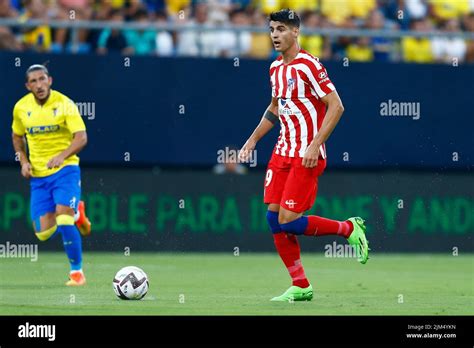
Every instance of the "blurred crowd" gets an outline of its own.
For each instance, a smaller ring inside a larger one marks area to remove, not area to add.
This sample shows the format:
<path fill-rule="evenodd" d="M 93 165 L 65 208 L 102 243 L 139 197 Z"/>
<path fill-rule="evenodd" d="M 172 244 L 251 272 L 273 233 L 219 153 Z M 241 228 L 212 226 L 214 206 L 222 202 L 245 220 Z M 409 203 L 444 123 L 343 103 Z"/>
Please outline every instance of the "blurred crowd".
<path fill-rule="evenodd" d="M 303 29 L 325 28 L 356 29 L 387 29 L 395 31 L 411 30 L 421 32 L 436 30 L 447 32 L 465 31 L 474 33 L 474 0 L 266 0 L 41 0 L 0 0 L 0 18 L 18 18 L 21 22 L 36 19 L 42 20 L 43 24 L 34 28 L 0 26 L 0 50 L 25 51 L 87 53 L 94 52 L 98 54 L 118 53 L 128 55 L 231 57 L 248 57 L 266 59 L 275 56 L 268 32 L 235 32 L 228 27 L 256 26 L 268 28 L 267 16 L 271 12 L 286 7 L 296 10 L 301 16 Z M 347 58 L 351 61 L 400 61 L 422 63 L 441 62 L 450 63 L 454 61 L 474 63 L 474 41 L 456 37 L 451 38 L 433 37 L 392 39 L 385 37 L 327 37 L 316 35 L 300 35 L 300 43 L 303 48 L 324 60 L 339 60 Z M 134 21 L 144 23 L 146 29 L 81 29 L 77 30 L 52 28 L 47 24 L 51 19 L 127 22 Z M 177 32 L 146 28 L 146 23 L 171 23 L 185 27 L 194 24 L 218 26 L 221 30 L 210 32 L 187 31 Z"/>

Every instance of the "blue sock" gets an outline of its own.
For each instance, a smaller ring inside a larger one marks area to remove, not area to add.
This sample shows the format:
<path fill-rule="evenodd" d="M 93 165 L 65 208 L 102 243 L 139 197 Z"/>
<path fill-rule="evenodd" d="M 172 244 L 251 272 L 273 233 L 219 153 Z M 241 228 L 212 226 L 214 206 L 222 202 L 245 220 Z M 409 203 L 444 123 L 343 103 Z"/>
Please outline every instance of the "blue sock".
<path fill-rule="evenodd" d="M 301 216 L 300 218 L 284 224 L 280 224 L 281 230 L 285 231 L 285 232 L 297 235 L 303 235 L 306 230 L 308 223 L 308 218 L 305 216 Z"/>
<path fill-rule="evenodd" d="M 273 234 L 281 232 L 280 224 L 278 222 L 278 218 L 279 212 L 267 211 L 267 215 L 266 215 L 268 223 Z"/>
<path fill-rule="evenodd" d="M 82 269 L 82 241 L 80 233 L 75 225 L 58 225 L 58 230 L 62 235 L 64 247 L 70 263 L 71 271 L 76 271 Z"/>

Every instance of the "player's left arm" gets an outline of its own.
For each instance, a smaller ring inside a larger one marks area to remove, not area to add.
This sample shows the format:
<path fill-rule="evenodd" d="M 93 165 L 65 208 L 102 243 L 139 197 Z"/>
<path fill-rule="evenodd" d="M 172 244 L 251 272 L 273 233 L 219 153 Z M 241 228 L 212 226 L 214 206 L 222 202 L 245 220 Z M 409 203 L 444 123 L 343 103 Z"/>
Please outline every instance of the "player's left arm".
<path fill-rule="evenodd" d="M 320 146 L 328 139 L 338 123 L 344 111 L 344 108 L 341 100 L 336 90 L 335 90 L 321 98 L 321 99 L 327 107 L 327 109 L 321 128 L 308 147 L 302 161 L 302 165 L 309 169 L 317 166 Z"/>
<path fill-rule="evenodd" d="M 71 133 L 73 137 L 70 146 L 58 155 L 49 160 L 47 165 L 49 169 L 59 167 L 63 164 L 64 160 L 78 153 L 86 146 L 87 142 L 87 137 L 86 128 L 81 116 L 76 106 L 70 101 L 73 105 L 71 114 L 67 115 L 65 124 Z"/>
<path fill-rule="evenodd" d="M 79 131 L 73 134 L 73 138 L 70 146 L 58 155 L 49 160 L 47 165 L 49 169 L 54 168 L 60 167 L 63 163 L 65 159 L 69 158 L 69 157 L 79 153 L 87 144 L 87 134 L 85 130 L 83 131 Z"/>

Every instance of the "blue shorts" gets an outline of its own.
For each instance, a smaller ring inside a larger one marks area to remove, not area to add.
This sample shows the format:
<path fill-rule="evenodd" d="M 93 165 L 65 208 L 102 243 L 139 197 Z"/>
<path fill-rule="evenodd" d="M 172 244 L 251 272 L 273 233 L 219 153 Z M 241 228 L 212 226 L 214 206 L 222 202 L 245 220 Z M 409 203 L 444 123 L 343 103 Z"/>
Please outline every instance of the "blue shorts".
<path fill-rule="evenodd" d="M 76 211 L 81 195 L 81 186 L 80 169 L 78 165 L 69 165 L 64 167 L 57 172 L 47 177 L 30 178 L 31 196 L 31 217 L 33 222 L 37 224 L 40 217 L 47 213 L 56 211 L 56 205 L 63 205 L 71 207 Z"/>

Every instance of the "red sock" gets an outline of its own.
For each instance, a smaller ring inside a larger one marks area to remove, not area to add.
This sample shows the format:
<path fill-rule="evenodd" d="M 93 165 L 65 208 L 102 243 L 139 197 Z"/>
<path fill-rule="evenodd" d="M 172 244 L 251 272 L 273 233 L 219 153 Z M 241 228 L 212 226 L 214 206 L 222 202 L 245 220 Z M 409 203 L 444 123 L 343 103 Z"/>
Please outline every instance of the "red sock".
<path fill-rule="evenodd" d="M 316 216 L 307 216 L 308 220 L 308 224 L 304 234 L 308 236 L 336 235 L 339 235 L 348 238 L 353 230 L 353 225 L 351 221 L 339 221 L 328 219 L 322 217 Z"/>
<path fill-rule="evenodd" d="M 304 269 L 301 262 L 300 257 L 300 249 L 298 241 L 295 235 L 285 233 L 284 231 L 279 233 L 273 234 L 274 243 L 279 254 L 282 260 L 287 268 L 290 275 L 292 279 L 292 285 L 304 288 L 308 287 L 309 283 L 305 275 Z"/>

